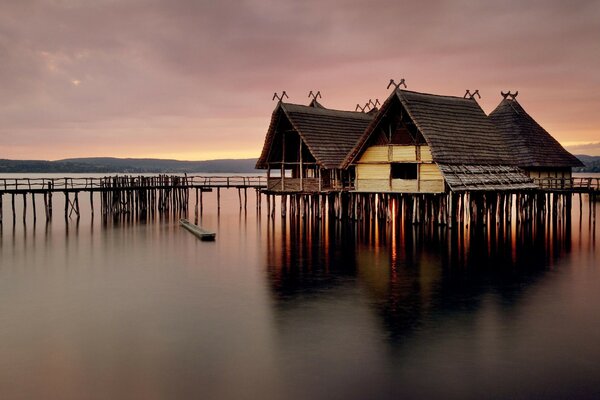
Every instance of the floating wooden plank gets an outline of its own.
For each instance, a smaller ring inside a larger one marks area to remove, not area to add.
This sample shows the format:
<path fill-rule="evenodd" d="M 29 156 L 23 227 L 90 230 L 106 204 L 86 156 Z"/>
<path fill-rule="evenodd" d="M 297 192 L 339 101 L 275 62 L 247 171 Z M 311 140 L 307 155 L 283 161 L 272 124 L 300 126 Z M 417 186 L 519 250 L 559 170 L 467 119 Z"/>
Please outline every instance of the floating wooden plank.
<path fill-rule="evenodd" d="M 190 222 L 186 219 L 182 218 L 180 221 L 180 225 L 192 233 L 199 238 L 204 241 L 214 241 L 216 237 L 216 233 L 208 231 Z"/>

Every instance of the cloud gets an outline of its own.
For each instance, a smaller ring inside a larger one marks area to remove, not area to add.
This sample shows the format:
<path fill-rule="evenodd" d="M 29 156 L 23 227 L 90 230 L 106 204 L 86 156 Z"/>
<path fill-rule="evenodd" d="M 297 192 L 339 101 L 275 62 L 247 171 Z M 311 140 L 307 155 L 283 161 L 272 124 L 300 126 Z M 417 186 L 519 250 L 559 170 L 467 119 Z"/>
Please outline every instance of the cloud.
<path fill-rule="evenodd" d="M 385 97 L 387 79 L 405 77 L 411 89 L 446 94 L 462 94 L 466 88 L 480 89 L 484 109 L 491 110 L 499 100 L 499 90 L 519 89 L 526 109 L 560 140 L 594 141 L 600 119 L 596 111 L 600 103 L 600 48 L 596 45 L 600 32 L 600 4 L 596 1 L 511 1 L 505 2 L 437 1 L 277 0 L 169 1 L 149 0 L 8 0 L 0 4 L 0 93 L 5 100 L 0 106 L 0 129 L 5 157 L 23 154 L 22 140 L 31 142 L 30 152 L 44 158 L 61 157 L 67 142 L 76 139 L 78 147 L 68 147 L 82 155 L 95 152 L 102 140 L 116 136 L 127 142 L 151 140 L 157 143 L 155 151 L 128 144 L 132 156 L 182 151 L 195 146 L 202 155 L 205 148 L 258 153 L 273 105 L 269 100 L 273 92 L 285 89 L 295 102 L 305 103 L 308 90 L 321 89 L 325 105 L 348 109 L 370 98 Z M 104 142 L 101 150 L 110 154 L 124 151 L 118 141 L 112 144 Z M 206 121 L 232 119 L 226 126 L 214 126 Z M 229 134 L 239 137 L 238 144 L 221 140 Z M 188 133 L 197 128 L 193 138 Z"/>
<path fill-rule="evenodd" d="M 587 143 L 572 145 L 566 145 L 565 148 L 574 154 L 596 155 L 600 155 L 600 142 L 593 142 L 591 143 Z"/>

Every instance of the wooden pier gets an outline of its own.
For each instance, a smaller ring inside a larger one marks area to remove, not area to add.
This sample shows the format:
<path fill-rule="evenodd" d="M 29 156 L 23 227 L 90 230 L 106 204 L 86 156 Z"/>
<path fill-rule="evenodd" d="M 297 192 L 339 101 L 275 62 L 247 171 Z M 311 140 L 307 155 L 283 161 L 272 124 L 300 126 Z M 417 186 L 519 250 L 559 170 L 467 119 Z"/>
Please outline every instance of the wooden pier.
<path fill-rule="evenodd" d="M 195 192 L 195 200 L 196 214 L 203 209 L 203 192 L 217 191 L 217 206 L 220 210 L 220 189 L 237 189 L 241 209 L 247 205 L 248 190 L 254 190 L 258 200 L 260 195 L 260 190 L 266 187 L 266 178 L 261 176 L 192 176 L 158 175 L 156 176 L 113 176 L 98 178 L 0 178 L 0 222 L 1 224 L 4 194 L 10 196 L 13 222 L 16 218 L 15 198 L 22 195 L 23 213 L 23 221 L 27 216 L 27 197 L 31 198 L 33 216 L 34 222 L 37 218 L 35 195 L 43 196 L 44 214 L 47 221 L 52 218 L 54 207 L 53 196 L 58 193 L 64 194 L 64 217 L 80 217 L 80 193 L 88 193 L 91 213 L 95 214 L 94 193 L 100 193 L 100 213 L 104 216 L 114 216 L 145 217 L 172 212 L 187 212 L 189 205 L 191 192 Z M 259 200 L 256 207 L 260 206 Z"/>
<path fill-rule="evenodd" d="M 435 193 L 375 193 L 355 192 L 352 188 L 315 192 L 298 191 L 294 192 L 278 192 L 268 189 L 266 176 L 186 176 L 159 175 L 155 176 L 119 176 L 96 178 L 0 178 L 0 224 L 5 194 L 10 198 L 13 223 L 17 219 L 15 201 L 22 195 L 23 222 L 27 219 L 29 197 L 34 221 L 37 219 L 36 196 L 42 196 L 44 207 L 43 214 L 47 221 L 52 218 L 54 207 L 53 196 L 60 192 L 64 197 L 64 218 L 80 217 L 80 194 L 88 193 L 92 217 L 95 213 L 94 194 L 99 192 L 100 202 L 99 212 L 104 217 L 148 218 L 169 213 L 180 215 L 188 213 L 191 195 L 193 196 L 196 217 L 203 212 L 203 193 L 216 191 L 216 203 L 219 210 L 221 189 L 237 189 L 240 209 L 246 209 L 248 201 L 247 190 L 255 190 L 257 211 L 261 209 L 261 196 L 266 196 L 267 214 L 270 218 L 275 218 L 277 202 L 282 216 L 323 219 L 327 218 L 356 220 L 375 219 L 390 220 L 394 218 L 413 224 L 428 224 L 452 227 L 457 224 L 472 225 L 485 225 L 495 223 L 510 223 L 513 217 L 518 223 L 552 218 L 571 213 L 574 200 L 583 210 L 584 194 L 589 205 L 589 221 L 595 223 L 595 210 L 594 203 L 600 196 L 600 177 L 546 178 L 536 181 L 539 189 L 515 191 L 474 191 Z"/>

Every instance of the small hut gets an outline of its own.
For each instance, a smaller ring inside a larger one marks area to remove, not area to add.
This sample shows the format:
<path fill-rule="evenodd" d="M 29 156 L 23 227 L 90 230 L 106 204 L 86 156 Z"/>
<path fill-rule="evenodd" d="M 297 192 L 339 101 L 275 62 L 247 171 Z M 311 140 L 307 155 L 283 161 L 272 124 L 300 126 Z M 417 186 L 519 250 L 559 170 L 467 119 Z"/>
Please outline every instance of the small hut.
<path fill-rule="evenodd" d="M 566 178 L 571 178 L 572 167 L 583 166 L 582 162 L 563 148 L 552 136 L 529 115 L 515 98 L 515 96 L 506 96 L 489 116 L 490 119 L 498 131 L 503 134 L 517 165 L 521 168 L 542 187 L 551 186 L 556 183 L 564 184 Z"/>
<path fill-rule="evenodd" d="M 448 191 L 494 191 L 531 189 L 535 187 L 531 179 L 516 166 L 504 137 L 495 128 L 475 99 L 450 96 L 445 96 L 395 89 L 384 103 L 354 148 L 348 154 L 342 166 L 355 170 L 355 191 L 360 192 L 383 193 L 442 193 Z"/>
<path fill-rule="evenodd" d="M 256 164 L 256 169 L 267 169 L 268 191 L 276 193 L 313 193 L 342 190 L 350 185 L 352 178 L 342 167 L 344 159 L 362 135 L 373 118 L 369 113 L 334 110 L 325 108 L 315 98 L 309 106 L 279 102 L 273 112 L 261 155 Z"/>

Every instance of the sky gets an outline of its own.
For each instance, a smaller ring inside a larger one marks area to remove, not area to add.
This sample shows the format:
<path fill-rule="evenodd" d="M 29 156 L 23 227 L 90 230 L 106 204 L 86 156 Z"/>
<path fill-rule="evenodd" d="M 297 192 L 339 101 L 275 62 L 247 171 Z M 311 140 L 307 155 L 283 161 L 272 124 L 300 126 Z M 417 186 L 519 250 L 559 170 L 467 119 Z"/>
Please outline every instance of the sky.
<path fill-rule="evenodd" d="M 459 1 L 345 0 L 195 0 L 2 0 L 0 7 L 0 137 L 0 158 L 49 160 L 94 156 L 171 158 L 191 160 L 258 157 L 275 103 L 272 95 L 285 89 L 293 103 L 308 104 L 308 91 L 321 90 L 325 107 L 352 110 L 371 99 L 384 100 L 390 92 L 386 87 L 390 79 L 405 79 L 410 91 L 462 96 L 466 89 L 481 91 L 481 107 L 489 114 L 501 100 L 500 91 L 519 90 L 518 101 L 552 135 L 575 154 L 600 155 L 600 1 L 556 0 Z"/>

